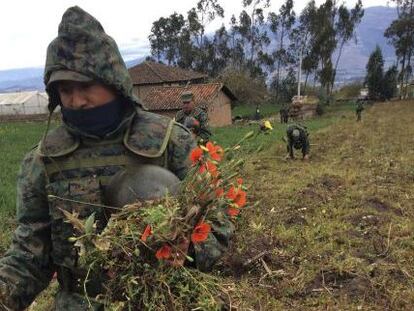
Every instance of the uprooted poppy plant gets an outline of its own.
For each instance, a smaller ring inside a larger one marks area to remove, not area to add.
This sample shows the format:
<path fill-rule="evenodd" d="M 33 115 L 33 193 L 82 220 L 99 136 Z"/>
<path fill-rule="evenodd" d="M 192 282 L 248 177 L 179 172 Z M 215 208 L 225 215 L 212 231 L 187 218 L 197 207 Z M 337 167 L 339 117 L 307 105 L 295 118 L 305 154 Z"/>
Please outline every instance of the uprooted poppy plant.
<path fill-rule="evenodd" d="M 211 158 L 216 161 L 221 161 L 223 156 L 224 151 L 223 151 L 222 147 L 221 147 L 210 142 L 209 141 L 206 145 L 206 147 Z"/>
<path fill-rule="evenodd" d="M 216 197 L 219 198 L 223 196 L 224 195 L 224 191 L 223 188 L 217 188 L 215 191 Z"/>
<path fill-rule="evenodd" d="M 201 161 L 203 154 L 203 150 L 199 147 L 197 147 L 193 149 L 190 154 L 190 158 L 193 165 Z"/>
<path fill-rule="evenodd" d="M 171 257 L 172 249 L 169 245 L 166 244 L 160 248 L 156 253 L 155 257 L 159 260 L 167 259 Z"/>
<path fill-rule="evenodd" d="M 237 189 L 232 185 L 228 192 L 227 191 L 226 197 L 234 202 L 239 208 L 243 207 L 246 203 L 246 192 L 239 188 Z"/>
<path fill-rule="evenodd" d="M 151 226 L 149 225 L 147 225 L 141 237 L 141 241 L 146 242 L 147 238 L 152 234 Z"/>
<path fill-rule="evenodd" d="M 217 167 L 213 162 L 209 161 L 206 161 L 201 167 L 200 165 L 199 173 L 202 174 L 206 172 L 207 170 L 213 177 L 217 177 L 218 175 L 218 171 Z"/>
<path fill-rule="evenodd" d="M 202 222 L 195 227 L 192 234 L 191 235 L 191 241 L 194 243 L 198 243 L 202 242 L 206 240 L 211 230 L 211 226 L 209 224 Z"/>
<path fill-rule="evenodd" d="M 228 215 L 232 217 L 233 217 L 237 216 L 240 212 L 241 211 L 237 208 L 231 207 L 230 206 L 227 210 Z"/>

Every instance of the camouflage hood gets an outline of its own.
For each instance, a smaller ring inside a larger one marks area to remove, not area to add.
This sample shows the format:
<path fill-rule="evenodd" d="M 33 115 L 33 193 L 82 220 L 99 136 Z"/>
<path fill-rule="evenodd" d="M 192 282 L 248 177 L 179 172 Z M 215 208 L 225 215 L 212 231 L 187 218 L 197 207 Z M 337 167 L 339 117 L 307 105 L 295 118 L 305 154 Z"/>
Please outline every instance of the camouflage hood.
<path fill-rule="evenodd" d="M 139 105 L 138 99 L 132 94 L 132 82 L 125 64 L 121 56 L 116 43 L 111 37 L 106 34 L 101 24 L 92 16 L 77 6 L 75 6 L 66 10 L 62 17 L 62 20 L 59 26 L 58 35 L 48 46 L 44 77 L 44 81 L 49 98 L 49 111 L 53 111 L 59 103 L 59 98 L 52 88 L 48 84 L 52 72 L 59 70 L 69 70 L 77 72 L 110 86 L 114 87 L 123 97 Z"/>

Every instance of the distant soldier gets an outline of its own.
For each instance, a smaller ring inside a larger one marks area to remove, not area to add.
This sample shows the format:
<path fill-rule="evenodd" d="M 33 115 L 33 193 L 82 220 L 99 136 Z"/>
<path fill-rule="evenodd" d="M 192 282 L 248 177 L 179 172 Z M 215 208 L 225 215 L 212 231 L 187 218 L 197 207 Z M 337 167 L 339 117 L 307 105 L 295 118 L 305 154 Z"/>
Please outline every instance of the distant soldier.
<path fill-rule="evenodd" d="M 280 112 L 280 122 L 283 123 L 288 123 L 289 113 L 289 105 L 287 104 L 282 104 L 282 105 L 279 112 Z"/>
<path fill-rule="evenodd" d="M 356 105 L 356 114 L 358 123 L 360 121 L 361 121 L 362 116 L 362 112 L 364 109 L 363 100 L 359 99 L 358 98 Z"/>
<path fill-rule="evenodd" d="M 255 120 L 260 120 L 261 116 L 260 110 L 258 106 L 256 106 L 256 109 L 254 117 Z"/>
<path fill-rule="evenodd" d="M 307 131 L 305 127 L 296 124 L 292 124 L 287 127 L 287 147 L 288 155 L 285 157 L 288 159 L 294 159 L 293 149 L 301 149 L 303 158 L 303 160 L 308 160 L 309 158 L 310 145 Z"/>
<path fill-rule="evenodd" d="M 264 121 L 263 121 L 259 124 L 259 128 L 262 133 L 268 134 L 273 130 L 273 126 L 271 125 L 270 121 L 266 120 Z"/>
<path fill-rule="evenodd" d="M 192 91 L 187 91 L 182 94 L 181 98 L 183 105 L 181 110 L 177 112 L 175 119 L 177 122 L 182 124 L 192 131 L 194 135 L 200 138 L 204 141 L 208 141 L 211 134 L 208 127 L 208 117 L 206 112 L 202 109 L 198 107 L 194 107 L 194 97 Z"/>

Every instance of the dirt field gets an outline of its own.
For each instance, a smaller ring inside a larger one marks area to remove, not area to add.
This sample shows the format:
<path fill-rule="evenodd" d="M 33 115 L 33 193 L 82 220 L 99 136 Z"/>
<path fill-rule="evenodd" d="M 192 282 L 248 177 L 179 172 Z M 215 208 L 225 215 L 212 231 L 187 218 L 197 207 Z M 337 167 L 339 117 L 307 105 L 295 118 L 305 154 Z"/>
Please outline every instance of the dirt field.
<path fill-rule="evenodd" d="M 285 147 L 281 145 L 270 148 L 248 164 L 244 179 L 251 184 L 250 194 L 253 200 L 261 200 L 261 204 L 253 210 L 246 210 L 239 225 L 236 242 L 224 268 L 237 284 L 233 290 L 234 305 L 240 309 L 265 310 L 412 310 L 414 301 L 414 102 L 377 104 L 365 111 L 362 123 L 356 123 L 353 115 L 348 114 L 335 124 L 311 134 L 311 160 L 308 164 L 299 160 L 286 162 L 279 157 L 285 153 Z M 261 259 L 253 260 L 257 256 Z"/>

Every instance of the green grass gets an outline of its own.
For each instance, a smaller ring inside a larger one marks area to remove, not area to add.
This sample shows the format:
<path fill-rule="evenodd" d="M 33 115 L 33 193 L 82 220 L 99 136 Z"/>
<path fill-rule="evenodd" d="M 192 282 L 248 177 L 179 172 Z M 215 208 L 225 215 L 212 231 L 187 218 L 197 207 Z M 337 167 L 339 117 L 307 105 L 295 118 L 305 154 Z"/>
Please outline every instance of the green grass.
<path fill-rule="evenodd" d="M 235 125 L 213 129 L 213 140 L 224 147 L 228 147 L 235 144 L 245 135 L 249 132 L 252 131 L 258 132 L 259 128 L 259 122 L 243 122 Z M 260 147 L 267 148 L 279 144 L 283 145 L 286 144 L 282 141 L 282 137 L 286 136 L 286 130 L 287 124 L 282 124 L 276 119 L 269 119 L 274 129 L 274 130 L 268 134 L 260 134 L 254 139 L 248 141 L 243 144 L 242 148 L 250 152 L 256 150 Z M 321 117 L 309 119 L 301 122 L 300 123 L 308 128 L 309 132 L 311 133 L 317 130 L 328 126 L 338 121 L 342 116 L 342 114 L 336 111 L 335 113 L 331 112 Z"/>
<path fill-rule="evenodd" d="M 38 143 L 46 126 L 43 123 L 33 122 L 19 123 L 0 123 L 0 146 L 1 150 L 0 157 L 0 173 L 1 175 L 0 182 L 0 254 L 4 250 L 5 246 L 9 244 L 11 230 L 14 228 L 15 203 L 16 193 L 16 181 L 20 164 L 25 154 Z"/>
<path fill-rule="evenodd" d="M 256 106 L 254 105 L 241 105 L 239 106 L 235 106 L 232 111 L 232 113 L 233 117 L 238 116 L 245 118 L 252 118 L 255 116 Z M 279 113 L 280 105 L 278 105 L 267 103 L 268 104 L 263 104 L 259 106 L 261 116 L 263 117 L 267 117 Z"/>

